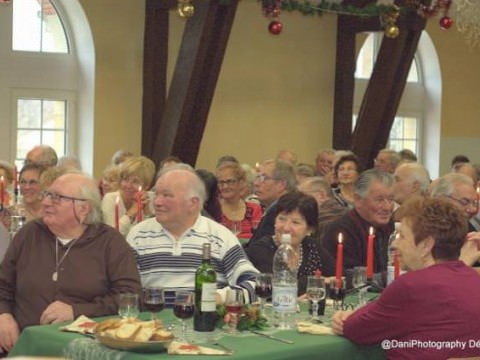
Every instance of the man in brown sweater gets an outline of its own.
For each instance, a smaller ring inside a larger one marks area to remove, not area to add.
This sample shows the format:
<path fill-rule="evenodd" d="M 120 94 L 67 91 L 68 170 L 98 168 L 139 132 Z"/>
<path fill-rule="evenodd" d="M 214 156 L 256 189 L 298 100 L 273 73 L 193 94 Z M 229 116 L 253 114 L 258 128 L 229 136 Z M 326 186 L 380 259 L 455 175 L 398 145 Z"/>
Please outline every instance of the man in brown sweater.
<path fill-rule="evenodd" d="M 101 222 L 100 196 L 95 182 L 91 178 L 79 173 L 69 173 L 60 177 L 43 193 L 42 208 L 42 218 L 28 223 L 17 232 L 8 249 L 0 268 L 0 348 L 9 351 L 17 340 L 20 331 L 25 327 L 31 325 L 57 323 L 70 321 L 82 314 L 92 317 L 115 314 L 118 308 L 117 295 L 123 292 L 131 292 L 140 293 L 141 288 L 140 281 L 133 252 L 119 232 Z"/>

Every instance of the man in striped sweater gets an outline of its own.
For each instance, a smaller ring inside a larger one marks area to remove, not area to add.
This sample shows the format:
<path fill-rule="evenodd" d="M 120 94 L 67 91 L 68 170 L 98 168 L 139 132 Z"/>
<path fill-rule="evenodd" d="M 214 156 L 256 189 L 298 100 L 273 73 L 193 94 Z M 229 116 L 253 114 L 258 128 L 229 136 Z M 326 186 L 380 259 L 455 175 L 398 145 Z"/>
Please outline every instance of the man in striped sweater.
<path fill-rule="evenodd" d="M 252 302 L 255 298 L 254 289 L 254 278 L 258 271 L 249 261 L 235 235 L 222 225 L 200 214 L 206 194 L 203 182 L 189 166 L 182 164 L 170 168 L 160 176 L 155 185 L 155 216 L 138 224 L 130 230 L 127 240 L 136 252 L 138 266 L 143 286 L 161 286 L 166 290 L 166 305 L 172 304 L 175 290 L 193 290 L 196 269 L 202 263 L 202 244 L 208 241 L 211 245 L 211 262 L 217 274 L 217 303 L 224 302 L 227 287 L 239 287 L 243 289 L 246 301 Z"/>

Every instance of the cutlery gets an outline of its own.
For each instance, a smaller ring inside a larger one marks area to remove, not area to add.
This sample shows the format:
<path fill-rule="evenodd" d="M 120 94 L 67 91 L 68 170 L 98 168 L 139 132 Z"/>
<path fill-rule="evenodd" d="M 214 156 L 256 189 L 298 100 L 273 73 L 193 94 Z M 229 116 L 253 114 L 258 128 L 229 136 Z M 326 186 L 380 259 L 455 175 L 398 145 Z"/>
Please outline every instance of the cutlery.
<path fill-rule="evenodd" d="M 219 343 L 220 342 L 215 342 L 211 344 L 217 346 L 221 348 L 227 352 L 229 353 L 227 354 L 233 354 L 233 349 L 229 348 L 228 347 L 224 345 Z"/>
<path fill-rule="evenodd" d="M 290 340 L 285 339 L 267 334 L 254 330 L 250 330 L 250 332 L 267 338 L 273 340 L 281 342 L 288 344 L 293 344 L 294 342 Z"/>

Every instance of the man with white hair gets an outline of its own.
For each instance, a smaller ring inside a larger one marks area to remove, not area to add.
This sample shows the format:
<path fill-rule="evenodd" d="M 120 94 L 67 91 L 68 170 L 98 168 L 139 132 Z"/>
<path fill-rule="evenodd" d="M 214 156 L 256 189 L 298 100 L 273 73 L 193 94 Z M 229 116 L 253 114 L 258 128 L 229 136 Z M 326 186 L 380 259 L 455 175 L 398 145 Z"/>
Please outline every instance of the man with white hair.
<path fill-rule="evenodd" d="M 414 195 L 419 195 L 423 196 L 427 193 L 430 180 L 428 172 L 422 164 L 410 162 L 401 164 L 395 169 L 394 176 L 394 180 L 395 180 L 393 188 L 395 202 L 400 205 L 406 201 L 410 197 Z"/>
<path fill-rule="evenodd" d="M 388 149 L 381 149 L 374 160 L 374 167 L 379 170 L 382 171 L 393 174 L 401 159 L 400 155 L 394 150 Z"/>
<path fill-rule="evenodd" d="M 166 291 L 166 301 L 169 306 L 173 302 L 174 292 L 178 290 L 193 290 L 195 285 L 195 272 L 202 262 L 202 248 L 204 243 L 211 243 L 212 264 L 217 274 L 217 304 L 225 301 L 226 291 L 230 286 L 242 288 L 247 302 L 255 300 L 254 287 L 254 278 L 258 271 L 247 258 L 240 243 L 233 233 L 217 222 L 201 215 L 201 211 L 206 197 L 205 186 L 194 170 L 179 164 L 168 168 L 160 174 L 155 186 L 155 198 L 154 202 L 155 216 L 138 224 L 130 230 L 127 240 L 136 252 L 138 266 L 143 286 L 162 286 Z"/>

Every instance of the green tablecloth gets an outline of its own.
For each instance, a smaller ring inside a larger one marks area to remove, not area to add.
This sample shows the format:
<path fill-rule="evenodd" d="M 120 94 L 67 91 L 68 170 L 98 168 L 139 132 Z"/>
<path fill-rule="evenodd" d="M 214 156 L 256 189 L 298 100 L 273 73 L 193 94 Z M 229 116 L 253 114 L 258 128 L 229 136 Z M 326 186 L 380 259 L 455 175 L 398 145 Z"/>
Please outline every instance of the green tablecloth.
<path fill-rule="evenodd" d="M 334 359 L 384 359 L 384 352 L 377 346 L 362 346 L 356 345 L 342 337 L 329 335 L 317 335 L 301 334 L 292 330 L 284 330 L 280 331 L 270 330 L 266 332 L 287 339 L 292 340 L 295 344 L 287 344 L 275 341 L 253 334 L 242 333 L 238 336 L 226 335 L 222 336 L 219 342 L 234 350 L 234 354 L 228 357 L 232 359 L 260 359 L 264 360 L 273 359 L 311 359 L 315 358 Z M 144 354 L 129 352 L 114 351 L 97 344 L 94 339 L 89 339 L 82 335 L 59 331 L 59 325 L 29 326 L 23 332 L 9 356 L 29 355 L 46 356 L 60 356 L 65 355 L 65 350 L 71 353 L 72 348 L 85 347 L 90 347 L 95 354 L 91 356 L 83 355 L 73 358 L 85 360 L 117 359 L 122 360 L 143 360 L 165 358 L 174 359 L 183 357 L 165 354 L 167 353 L 151 354 Z M 174 321 L 171 309 L 167 309 L 162 312 L 160 317 L 167 323 Z M 212 359 L 219 358 L 214 356 L 202 356 L 202 360 Z"/>

